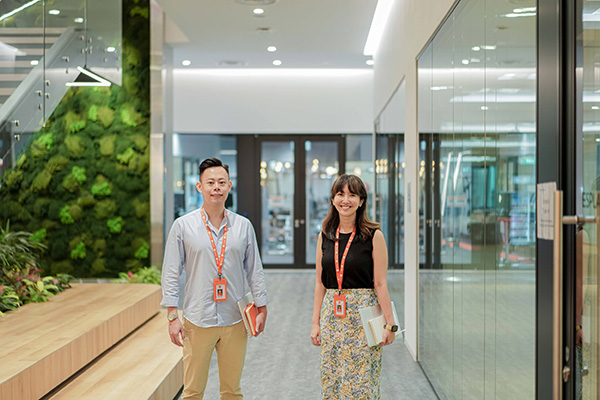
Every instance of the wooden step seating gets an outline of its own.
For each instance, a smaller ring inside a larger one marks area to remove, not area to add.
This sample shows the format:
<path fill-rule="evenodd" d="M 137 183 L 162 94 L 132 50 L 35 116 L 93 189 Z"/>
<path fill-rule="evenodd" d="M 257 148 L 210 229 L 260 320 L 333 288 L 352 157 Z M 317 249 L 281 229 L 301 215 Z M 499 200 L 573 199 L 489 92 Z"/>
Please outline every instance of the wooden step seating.
<path fill-rule="evenodd" d="M 59 390 L 47 397 L 48 400 L 92 399 L 115 400 L 127 399 L 132 400 L 136 399 L 169 400 L 173 399 L 182 388 L 183 376 L 183 370 L 182 351 L 171 343 L 168 335 L 166 317 L 167 311 L 163 310 L 149 321 L 99 358 L 70 380 Z"/>
<path fill-rule="evenodd" d="M 72 288 L 65 291 L 52 298 L 46 303 L 28 304 L 0 319 L 0 399 L 15 399 L 24 400 L 41 398 L 151 318 L 160 310 L 161 291 L 159 285 L 135 284 L 74 284 Z M 125 376 L 125 371 L 120 371 L 121 376 Z M 178 350 L 175 346 L 171 346 L 171 350 Z"/>

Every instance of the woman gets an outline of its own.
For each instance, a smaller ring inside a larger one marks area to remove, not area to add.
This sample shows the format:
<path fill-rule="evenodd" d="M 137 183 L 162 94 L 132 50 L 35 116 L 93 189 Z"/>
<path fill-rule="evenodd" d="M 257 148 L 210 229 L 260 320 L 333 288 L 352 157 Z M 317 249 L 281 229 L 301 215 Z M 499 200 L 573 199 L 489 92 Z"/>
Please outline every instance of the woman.
<path fill-rule="evenodd" d="M 387 250 L 384 238 L 378 224 L 369 220 L 366 214 L 367 204 L 367 195 L 365 184 L 355 175 L 342 175 L 334 182 L 331 192 L 331 203 L 329 213 L 323 223 L 323 229 L 318 238 L 316 261 L 316 278 L 311 339 L 313 344 L 321 347 L 321 378 L 323 399 L 380 399 L 379 380 L 382 362 L 382 346 L 368 347 L 359 312 L 361 308 L 380 304 L 386 321 L 386 328 L 383 332 L 383 347 L 394 342 L 395 334 L 391 330 L 395 327 L 386 278 L 387 268 Z"/>

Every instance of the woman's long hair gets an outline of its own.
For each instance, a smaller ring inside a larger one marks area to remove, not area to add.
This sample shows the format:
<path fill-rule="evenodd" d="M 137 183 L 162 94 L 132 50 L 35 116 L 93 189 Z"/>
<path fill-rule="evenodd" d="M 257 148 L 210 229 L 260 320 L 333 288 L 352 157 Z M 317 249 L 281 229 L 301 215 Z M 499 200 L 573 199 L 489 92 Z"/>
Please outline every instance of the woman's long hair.
<path fill-rule="evenodd" d="M 330 204 L 329 212 L 323 223 L 323 231 L 326 237 L 331 240 L 335 240 L 335 234 L 340 222 L 339 213 L 333 204 L 333 200 L 336 194 L 343 191 L 344 187 L 347 186 L 349 191 L 354 194 L 358 195 L 363 202 L 358 208 L 356 214 L 356 219 L 355 223 L 359 236 L 362 241 L 366 241 L 372 236 L 374 231 L 380 228 L 380 224 L 369 220 L 366 212 L 367 208 L 367 193 L 366 188 L 363 182 L 358 176 L 343 174 L 336 179 L 331 189 Z"/>

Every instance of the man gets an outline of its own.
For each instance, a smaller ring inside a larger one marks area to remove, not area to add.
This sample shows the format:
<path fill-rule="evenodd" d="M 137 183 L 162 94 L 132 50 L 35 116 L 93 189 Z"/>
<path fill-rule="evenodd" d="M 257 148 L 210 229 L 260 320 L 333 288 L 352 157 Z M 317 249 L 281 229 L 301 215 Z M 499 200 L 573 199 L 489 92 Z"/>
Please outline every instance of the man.
<path fill-rule="evenodd" d="M 203 399 L 211 357 L 215 348 L 217 353 L 221 400 L 242 399 L 240 383 L 246 353 L 247 335 L 237 303 L 245 294 L 245 282 L 250 287 L 258 312 L 256 320 L 258 333 L 263 331 L 267 315 L 267 306 L 268 299 L 263 271 L 254 230 L 249 220 L 224 208 L 231 186 L 228 167 L 215 157 L 203 161 L 199 167 L 199 181 L 196 185 L 203 198 L 203 207 L 177 219 L 171 228 L 166 246 L 162 274 L 162 305 L 168 307 L 169 333 L 172 343 L 183 348 L 184 374 L 184 384 L 183 399 Z M 178 318 L 177 307 L 179 299 L 179 279 L 185 269 L 186 279 L 183 302 L 183 322 Z"/>

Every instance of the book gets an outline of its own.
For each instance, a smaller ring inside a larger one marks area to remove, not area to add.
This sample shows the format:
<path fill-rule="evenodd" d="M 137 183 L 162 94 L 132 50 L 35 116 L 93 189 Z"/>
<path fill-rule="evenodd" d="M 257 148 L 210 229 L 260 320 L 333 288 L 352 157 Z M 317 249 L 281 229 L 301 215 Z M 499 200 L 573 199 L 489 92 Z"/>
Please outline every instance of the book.
<path fill-rule="evenodd" d="M 254 302 L 252 302 L 246 307 L 245 311 L 245 315 L 248 322 L 249 329 L 248 332 L 253 336 L 257 336 L 258 334 L 257 330 L 256 329 L 256 325 L 257 309 Z"/>
<path fill-rule="evenodd" d="M 244 324 L 249 336 L 257 336 L 256 329 L 256 317 L 258 313 L 255 305 L 253 301 L 253 295 L 249 291 L 238 303 L 239 310 L 243 320 Z"/>
<path fill-rule="evenodd" d="M 369 347 L 373 347 L 383 342 L 383 327 L 386 322 L 381 309 L 380 305 L 374 305 L 376 306 L 362 308 L 359 310 L 365 334 Z M 400 326 L 397 315 L 394 302 L 391 302 L 394 321 L 394 324 Z M 402 334 L 406 329 L 399 329 L 396 333 L 396 337 Z"/>

